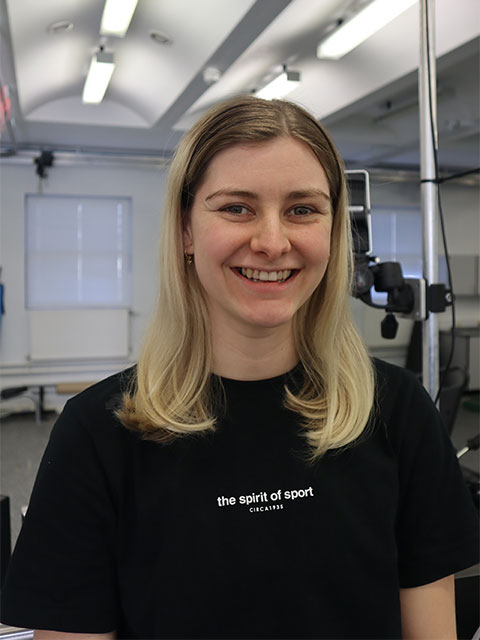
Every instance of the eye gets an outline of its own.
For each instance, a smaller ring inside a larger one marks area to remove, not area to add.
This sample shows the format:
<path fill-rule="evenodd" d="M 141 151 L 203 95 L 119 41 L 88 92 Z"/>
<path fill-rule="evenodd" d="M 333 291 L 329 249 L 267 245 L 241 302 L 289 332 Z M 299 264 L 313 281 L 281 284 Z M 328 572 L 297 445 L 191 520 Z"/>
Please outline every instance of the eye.
<path fill-rule="evenodd" d="M 308 206 L 304 205 L 300 205 L 294 207 L 290 209 L 288 213 L 294 216 L 299 217 L 301 217 L 306 216 L 316 211 L 314 209 Z"/>
<path fill-rule="evenodd" d="M 249 211 L 245 206 L 241 205 L 228 205 L 230 206 L 223 207 L 221 210 L 234 215 L 240 215 L 244 214 L 249 213 Z"/>

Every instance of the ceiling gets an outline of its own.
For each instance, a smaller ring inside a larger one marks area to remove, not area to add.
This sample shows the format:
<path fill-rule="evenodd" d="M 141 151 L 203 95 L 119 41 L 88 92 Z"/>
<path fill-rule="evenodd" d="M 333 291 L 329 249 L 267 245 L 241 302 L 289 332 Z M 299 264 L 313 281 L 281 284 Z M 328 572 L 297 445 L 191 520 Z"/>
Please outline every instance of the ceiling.
<path fill-rule="evenodd" d="M 368 0 L 140 0 L 125 39 L 98 36 L 104 0 L 0 0 L 0 81 L 9 85 L 15 119 L 3 134 L 2 151 L 8 153 L 42 149 L 61 151 L 170 156 L 181 136 L 206 108 L 226 97 L 253 91 L 286 66 L 301 73 L 302 84 L 287 97 L 305 106 L 329 128 L 348 166 L 419 168 L 418 66 L 419 62 L 419 10 L 418 3 L 339 61 L 318 60 L 315 55 L 318 42 L 338 20 L 349 16 Z M 480 5 L 478 0 L 435 0 L 435 33 L 437 64 L 439 152 L 440 165 L 446 172 L 479 167 L 479 77 Z M 116 67 L 104 100 L 100 105 L 82 105 L 81 95 L 90 60 L 100 44 L 115 55 Z M 211 85 L 204 79 L 205 68 L 217 68 L 221 79 Z M 71 30 L 51 30 L 51 26 L 64 20 L 73 23 Z M 153 30 L 168 38 L 167 44 L 160 44 L 150 37 Z"/>

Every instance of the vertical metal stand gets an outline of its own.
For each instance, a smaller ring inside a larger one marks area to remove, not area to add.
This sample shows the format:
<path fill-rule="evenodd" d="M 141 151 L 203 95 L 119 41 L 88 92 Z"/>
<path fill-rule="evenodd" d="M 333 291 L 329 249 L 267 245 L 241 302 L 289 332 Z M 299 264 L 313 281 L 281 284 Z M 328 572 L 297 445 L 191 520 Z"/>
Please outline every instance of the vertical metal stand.
<path fill-rule="evenodd" d="M 420 144 L 421 158 L 421 201 L 423 220 L 423 275 L 429 285 L 438 282 L 437 221 L 437 193 L 438 185 L 433 181 L 436 177 L 435 170 L 434 145 L 437 141 L 436 76 L 435 45 L 434 0 L 420 0 L 420 57 L 418 81 L 419 85 Z M 436 397 L 439 385 L 439 340 L 438 315 L 431 312 L 423 324 L 423 383 L 432 398 Z"/>

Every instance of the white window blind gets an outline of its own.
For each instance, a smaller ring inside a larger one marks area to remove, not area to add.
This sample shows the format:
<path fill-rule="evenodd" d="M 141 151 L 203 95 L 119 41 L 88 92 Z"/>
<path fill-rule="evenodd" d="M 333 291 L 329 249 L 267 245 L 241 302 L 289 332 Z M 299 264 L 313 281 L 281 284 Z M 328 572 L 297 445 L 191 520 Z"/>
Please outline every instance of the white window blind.
<path fill-rule="evenodd" d="M 404 277 L 422 278 L 422 220 L 421 211 L 415 207 L 382 207 L 372 209 L 372 237 L 373 255 L 380 258 L 381 262 L 400 262 Z M 372 290 L 372 298 L 375 302 L 382 303 L 386 302 L 386 294 L 376 292 Z"/>
<path fill-rule="evenodd" d="M 25 206 L 26 218 L 26 308 L 33 309 L 107 308 L 128 308 L 131 303 L 132 245 L 132 210 L 130 198 L 40 195 L 27 194 Z"/>
<path fill-rule="evenodd" d="M 372 210 L 372 236 L 373 254 L 381 259 L 381 262 L 393 261 L 401 263 L 404 277 L 422 277 L 422 219 L 420 210 L 413 207 L 399 207 L 393 208 L 383 207 Z"/>

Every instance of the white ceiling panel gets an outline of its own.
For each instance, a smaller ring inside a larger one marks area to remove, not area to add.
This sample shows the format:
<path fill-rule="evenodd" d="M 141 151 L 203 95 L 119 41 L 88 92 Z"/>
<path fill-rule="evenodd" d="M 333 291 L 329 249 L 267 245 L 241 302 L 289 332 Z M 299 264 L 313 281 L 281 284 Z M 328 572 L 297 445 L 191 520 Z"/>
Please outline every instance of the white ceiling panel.
<path fill-rule="evenodd" d="M 297 70 L 299 57 L 312 56 L 320 36 L 336 15 L 341 16 L 341 9 L 349 5 L 343 0 L 324 0 L 320 1 L 304 0 L 293 0 L 270 24 L 262 33 L 236 60 L 218 82 L 208 89 L 175 124 L 175 129 L 184 130 L 189 129 L 202 112 L 225 97 L 252 91 L 263 86 L 276 74 L 280 73 L 284 64 L 293 70 Z"/>
<path fill-rule="evenodd" d="M 49 0 L 42 2 L 35 0 L 7 0 L 14 54 L 18 96 L 23 116 L 28 121 L 43 121 L 110 126 L 148 127 L 153 125 L 178 97 L 218 47 L 251 7 L 256 0 L 202 0 L 196 3 L 189 0 L 141 0 L 125 38 L 100 37 L 99 32 L 103 3 L 97 0 Z M 81 92 L 91 58 L 101 42 L 107 51 L 114 51 L 116 67 L 104 102 L 100 107 L 82 104 Z M 65 33 L 48 32 L 49 25 L 60 20 L 70 20 L 74 29 Z M 159 30 L 171 39 L 171 44 L 162 46 L 153 41 L 149 35 L 152 30 Z"/>
<path fill-rule="evenodd" d="M 419 2 L 339 61 L 316 59 L 317 44 L 340 19 L 347 19 L 370 0 L 140 0 L 125 39 L 98 36 L 104 0 L 0 0 L 0 80 L 9 86 L 15 115 L 1 142 L 1 154 L 10 155 L 21 149 L 50 149 L 55 151 L 118 154 L 169 157 L 183 134 L 206 108 L 229 96 L 253 92 L 282 70 L 283 64 L 301 73 L 301 85 L 287 97 L 304 105 L 327 125 L 349 166 L 419 166 L 418 122 Z M 438 76 L 438 123 L 441 161 L 446 168 L 478 166 L 479 112 L 480 0 L 428 0 L 435 5 L 435 34 Z M 116 67 L 104 100 L 98 105 L 82 105 L 81 94 L 91 57 L 101 44 L 115 54 Z M 73 29 L 63 33 L 51 33 L 48 26 L 62 20 L 72 21 Z M 221 78 L 211 86 L 204 78 L 205 67 L 216 67 Z M 151 30 L 158 30 L 170 39 L 170 44 L 159 45 L 150 38 Z"/>

